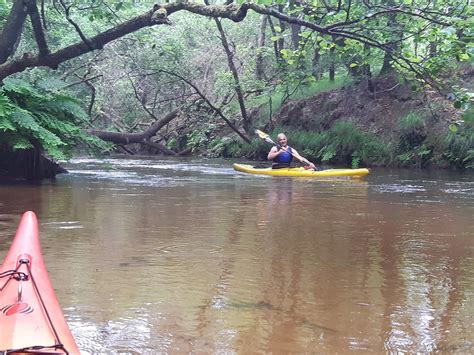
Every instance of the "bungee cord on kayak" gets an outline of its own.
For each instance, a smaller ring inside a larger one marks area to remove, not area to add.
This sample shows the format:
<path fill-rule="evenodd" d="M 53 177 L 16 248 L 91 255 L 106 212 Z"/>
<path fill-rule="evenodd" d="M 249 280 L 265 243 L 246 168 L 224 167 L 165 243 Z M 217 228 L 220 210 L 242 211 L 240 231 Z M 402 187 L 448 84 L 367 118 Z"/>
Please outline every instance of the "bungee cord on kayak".
<path fill-rule="evenodd" d="M 27 281 L 31 281 L 31 282 L 46 316 L 55 339 L 55 345 L 36 345 L 22 348 L 14 349 L 0 350 L 0 354 L 4 354 L 26 352 L 26 353 L 31 352 L 36 353 L 40 350 L 52 349 L 64 351 L 65 354 L 69 354 L 60 340 L 59 336 L 51 319 L 50 315 L 41 295 L 41 293 L 37 286 L 30 267 L 30 260 L 23 258 L 18 261 L 18 267 L 14 270 L 9 270 L 1 273 L 0 278 L 10 277 L 0 289 L 1 293 L 10 280 L 14 279 L 19 282 L 18 288 L 17 299 L 16 303 L 12 305 L 8 305 L 0 309 L 6 313 L 7 313 L 17 305 L 21 305 L 23 292 L 22 282 Z M 23 309 L 13 312 L 30 313 L 34 309 L 27 305 L 27 312 L 23 311 Z M 27 268 L 28 274 L 17 270 L 24 265 Z"/>
<path fill-rule="evenodd" d="M 69 354 L 69 353 L 62 344 L 58 344 L 60 345 L 48 346 L 44 346 L 40 345 L 17 349 L 0 350 L 0 355 L 7 354 L 24 353 L 28 353 L 39 354 L 43 353 L 42 351 L 50 349 L 59 350 L 63 350 L 65 354 Z M 45 353 L 45 354 L 50 352 L 43 352 Z"/>
<path fill-rule="evenodd" d="M 21 264 L 25 264 L 29 273 L 31 281 L 40 301 L 40 303 L 45 313 L 50 325 L 52 331 L 54 335 L 56 344 L 54 346 L 50 346 L 50 347 L 59 348 L 64 348 L 64 347 L 61 341 L 60 341 L 58 333 L 55 327 L 48 310 L 44 302 L 43 298 L 34 278 L 30 266 L 30 261 L 27 259 L 21 259 L 20 262 Z"/>
<path fill-rule="evenodd" d="M 18 281 L 23 280 L 23 281 L 27 281 L 29 277 L 28 276 L 26 273 L 17 271 L 18 269 L 14 270 L 8 270 L 4 272 L 0 273 L 0 278 L 9 277 L 10 277 L 4 284 L 1 288 L 0 286 L 0 293 L 6 285 L 10 280 L 12 278 Z"/>

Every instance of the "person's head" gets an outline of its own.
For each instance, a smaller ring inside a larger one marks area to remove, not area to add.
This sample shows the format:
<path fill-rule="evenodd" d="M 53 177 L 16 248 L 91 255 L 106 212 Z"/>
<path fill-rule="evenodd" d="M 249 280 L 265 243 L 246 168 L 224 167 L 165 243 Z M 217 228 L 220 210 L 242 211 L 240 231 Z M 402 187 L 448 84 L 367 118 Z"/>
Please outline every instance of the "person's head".
<path fill-rule="evenodd" d="M 285 134 L 283 133 L 279 133 L 277 137 L 277 140 L 280 145 L 284 147 L 287 145 L 287 138 Z"/>

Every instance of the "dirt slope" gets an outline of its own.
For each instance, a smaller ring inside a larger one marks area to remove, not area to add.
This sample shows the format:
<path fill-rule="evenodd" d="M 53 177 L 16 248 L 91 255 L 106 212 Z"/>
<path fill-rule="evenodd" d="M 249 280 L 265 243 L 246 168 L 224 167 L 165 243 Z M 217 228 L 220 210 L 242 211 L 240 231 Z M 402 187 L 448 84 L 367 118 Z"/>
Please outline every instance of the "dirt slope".
<path fill-rule="evenodd" d="M 426 95 L 413 91 L 409 85 L 401 85 L 395 77 L 383 77 L 372 80 L 372 91 L 368 90 L 367 81 L 357 85 L 319 94 L 313 97 L 287 102 L 274 117 L 268 129 L 272 129 L 278 126 L 287 126 L 305 130 L 318 131 L 328 130 L 337 120 L 351 121 L 368 132 L 389 137 L 397 132 L 399 119 L 411 112 L 418 111 L 426 117 L 426 122 L 428 129 L 445 130 L 448 124 L 459 118 L 459 113 L 453 107 L 452 102 L 433 92 Z M 426 105 L 426 98 L 428 98 L 429 105 Z"/>

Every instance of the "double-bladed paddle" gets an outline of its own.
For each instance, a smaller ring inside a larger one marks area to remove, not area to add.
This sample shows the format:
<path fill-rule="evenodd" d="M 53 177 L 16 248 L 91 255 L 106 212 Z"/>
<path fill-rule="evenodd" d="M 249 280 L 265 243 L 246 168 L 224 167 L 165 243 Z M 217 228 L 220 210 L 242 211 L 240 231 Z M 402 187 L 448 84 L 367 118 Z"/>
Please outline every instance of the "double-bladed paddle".
<path fill-rule="evenodd" d="M 281 146 L 280 144 L 274 142 L 268 134 L 260 130 L 256 129 L 255 132 L 259 137 L 268 143 L 275 145 L 278 147 L 282 147 Z M 297 159 L 302 163 L 306 165 L 310 165 L 308 163 L 301 160 L 300 157 L 297 156 L 290 151 L 289 151 L 291 155 Z"/>

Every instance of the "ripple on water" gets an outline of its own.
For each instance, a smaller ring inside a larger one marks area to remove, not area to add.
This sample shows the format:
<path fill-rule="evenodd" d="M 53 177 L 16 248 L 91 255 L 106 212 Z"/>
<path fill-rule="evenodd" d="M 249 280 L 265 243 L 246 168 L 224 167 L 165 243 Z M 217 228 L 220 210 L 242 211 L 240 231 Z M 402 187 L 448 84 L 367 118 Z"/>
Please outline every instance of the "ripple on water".
<path fill-rule="evenodd" d="M 425 192 L 426 190 L 423 186 L 410 184 L 391 184 L 385 185 L 386 184 L 382 185 L 374 186 L 373 187 L 377 192 L 386 193 L 408 193 Z"/>
<path fill-rule="evenodd" d="M 445 184 L 445 188 L 442 188 L 441 191 L 447 194 L 456 195 L 456 197 L 470 199 L 474 197 L 474 182 L 457 182 L 453 183 L 447 183 Z"/>
<path fill-rule="evenodd" d="M 154 349 L 145 345 L 150 343 L 151 330 L 150 325 L 150 319 L 148 319 L 146 311 L 141 310 L 136 312 L 134 316 L 129 318 L 120 318 L 116 320 L 98 324 L 76 316 L 67 320 L 73 330 L 74 328 L 74 335 L 82 354 L 108 353 L 112 348 L 118 353 L 134 353 L 138 354 L 151 351 Z"/>
<path fill-rule="evenodd" d="M 52 222 L 46 222 L 42 224 L 45 225 L 50 225 L 55 227 L 58 229 L 70 230 L 71 229 L 81 229 L 85 227 L 78 221 L 54 221 Z"/>
<path fill-rule="evenodd" d="M 123 184 L 135 186 L 148 186 L 152 187 L 171 186 L 182 186 L 189 183 L 203 182 L 202 176 L 235 176 L 233 169 L 216 165 L 214 166 L 208 164 L 204 165 L 200 163 L 170 163 L 169 161 L 151 160 L 111 159 L 73 159 L 67 163 L 72 166 L 69 170 L 72 176 L 76 175 L 90 180 L 94 182 L 98 180 L 106 180 L 119 181 Z"/>

